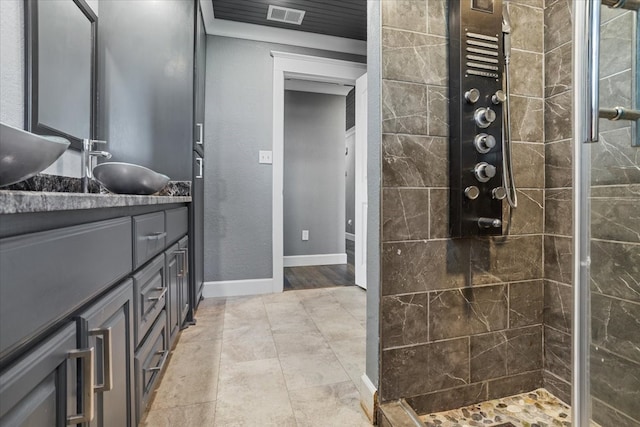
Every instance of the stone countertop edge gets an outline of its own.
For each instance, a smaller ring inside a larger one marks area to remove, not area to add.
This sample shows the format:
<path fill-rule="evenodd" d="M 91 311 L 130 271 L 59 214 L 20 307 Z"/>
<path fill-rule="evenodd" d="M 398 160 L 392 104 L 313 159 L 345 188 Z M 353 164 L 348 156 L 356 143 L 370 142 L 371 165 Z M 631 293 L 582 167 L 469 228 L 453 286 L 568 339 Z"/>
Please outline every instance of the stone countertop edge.
<path fill-rule="evenodd" d="M 84 193 L 44 192 L 0 190 L 0 214 L 11 214 L 91 209 L 136 206 L 192 202 L 191 196 L 132 195 Z"/>

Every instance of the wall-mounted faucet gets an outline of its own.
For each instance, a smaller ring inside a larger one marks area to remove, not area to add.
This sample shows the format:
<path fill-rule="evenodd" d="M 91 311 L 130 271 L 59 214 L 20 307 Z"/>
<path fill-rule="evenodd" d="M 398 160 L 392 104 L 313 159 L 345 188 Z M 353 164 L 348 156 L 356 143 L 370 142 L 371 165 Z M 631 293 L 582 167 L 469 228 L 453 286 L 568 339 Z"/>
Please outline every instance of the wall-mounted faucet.
<path fill-rule="evenodd" d="M 107 141 L 84 139 L 83 141 L 81 163 L 82 172 L 81 177 L 82 177 L 83 193 L 89 193 L 89 181 L 93 176 L 92 171 L 98 157 L 109 159 L 112 157 L 111 153 L 104 151 L 98 151 L 94 150 L 94 144 L 106 144 Z"/>

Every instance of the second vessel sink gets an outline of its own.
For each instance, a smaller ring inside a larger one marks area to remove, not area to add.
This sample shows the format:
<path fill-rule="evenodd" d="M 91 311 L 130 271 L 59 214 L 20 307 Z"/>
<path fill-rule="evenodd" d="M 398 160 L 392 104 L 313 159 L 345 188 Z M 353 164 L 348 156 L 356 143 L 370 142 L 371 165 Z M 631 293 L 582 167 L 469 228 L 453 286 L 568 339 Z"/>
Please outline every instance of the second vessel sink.
<path fill-rule="evenodd" d="M 169 177 L 142 166 L 129 163 L 119 162 L 106 162 L 97 165 L 93 169 L 93 176 L 111 192 L 119 194 L 148 195 L 153 194 L 161 190 L 169 181 Z"/>

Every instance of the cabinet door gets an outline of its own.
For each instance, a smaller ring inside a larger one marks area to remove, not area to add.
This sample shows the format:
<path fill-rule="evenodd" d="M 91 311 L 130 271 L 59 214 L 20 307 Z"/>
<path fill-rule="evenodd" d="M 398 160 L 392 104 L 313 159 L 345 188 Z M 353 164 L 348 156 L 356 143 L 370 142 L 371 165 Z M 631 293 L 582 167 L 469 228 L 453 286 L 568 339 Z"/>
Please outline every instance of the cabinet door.
<path fill-rule="evenodd" d="M 167 304 L 169 343 L 173 343 L 180 326 L 180 303 L 179 298 L 182 263 L 182 253 L 180 252 L 179 245 L 175 244 L 165 252 L 165 266 L 168 294 Z"/>
<path fill-rule="evenodd" d="M 180 313 L 180 326 L 183 325 L 189 313 L 190 305 L 189 293 L 190 285 L 189 260 L 189 241 L 187 237 L 180 240 L 179 245 L 181 256 L 181 264 L 179 289 Z"/>
<path fill-rule="evenodd" d="M 192 250 L 190 251 L 191 279 L 193 281 L 191 299 L 192 310 L 196 310 L 202 295 L 204 280 L 204 182 L 204 178 L 198 178 L 199 171 L 194 171 L 194 178 L 192 181 L 192 200 L 191 211 L 192 215 L 191 230 L 191 236 Z M 197 163 L 194 158 L 194 164 L 197 169 Z M 195 153 L 194 157 L 199 157 Z"/>
<path fill-rule="evenodd" d="M 89 373 L 93 366 L 93 350 L 77 351 L 77 335 L 75 323 L 70 323 L 52 335 L 13 365 L 0 374 L 0 426 L 5 427 L 27 426 L 36 427 L 60 427 L 77 424 L 84 421 L 77 408 L 81 408 L 82 415 L 92 416 L 93 411 L 93 399 L 80 400 L 79 396 L 86 396 L 93 385 Z"/>
<path fill-rule="evenodd" d="M 98 427 L 107 426 L 135 426 L 134 411 L 132 405 L 134 392 L 132 376 L 133 370 L 133 331 L 132 327 L 133 311 L 132 303 L 133 299 L 133 280 L 128 280 L 102 298 L 88 310 L 83 313 L 80 317 L 81 340 L 87 340 L 82 345 L 95 348 L 94 388 L 95 416 L 93 420 L 89 425 Z"/>

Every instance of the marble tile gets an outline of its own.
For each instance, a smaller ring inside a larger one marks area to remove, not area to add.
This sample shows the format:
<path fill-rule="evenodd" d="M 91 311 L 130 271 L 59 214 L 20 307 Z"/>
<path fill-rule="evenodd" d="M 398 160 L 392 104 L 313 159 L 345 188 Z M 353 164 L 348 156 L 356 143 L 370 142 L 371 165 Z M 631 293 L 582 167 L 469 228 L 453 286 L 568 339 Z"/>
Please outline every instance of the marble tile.
<path fill-rule="evenodd" d="M 214 426 L 216 402 L 209 402 L 207 403 L 183 406 L 178 406 L 150 411 L 144 419 L 140 423 L 139 427 L 164 427 L 187 426 Z"/>
<path fill-rule="evenodd" d="M 544 7 L 544 0 L 509 0 L 507 1 L 511 4 L 520 4 L 529 6 L 534 7 L 539 9 L 543 9 Z"/>
<path fill-rule="evenodd" d="M 544 43 L 545 51 L 547 52 L 561 45 L 570 41 L 572 37 L 572 0 L 559 0 L 547 4 L 544 10 Z"/>
<path fill-rule="evenodd" d="M 384 134 L 382 142 L 382 178 L 383 186 L 388 187 L 446 187 L 448 183 L 448 143 L 446 138 L 437 137 Z"/>
<path fill-rule="evenodd" d="M 591 391 L 592 396 L 608 404 L 615 409 L 635 419 L 640 419 L 640 407 L 637 403 L 640 399 L 640 365 L 622 358 L 599 347 L 592 345 L 590 355 L 590 369 Z"/>
<path fill-rule="evenodd" d="M 627 10 L 618 8 L 614 9 L 614 8 L 607 7 L 603 5 L 600 9 L 601 17 L 601 25 L 624 14 L 630 12 Z"/>
<path fill-rule="evenodd" d="M 510 87 L 512 95 L 526 96 L 542 98 L 544 95 L 543 80 L 543 54 L 530 52 L 516 49 L 512 49 L 510 74 L 511 74 Z"/>
<path fill-rule="evenodd" d="M 329 344 L 343 368 L 351 379 L 355 385 L 361 384 L 361 378 L 365 371 L 366 346 L 364 340 L 356 341 L 350 339 L 345 340 L 331 341 Z"/>
<path fill-rule="evenodd" d="M 218 385 L 218 377 L 220 373 L 219 365 L 222 343 L 219 339 L 215 341 L 203 341 L 199 343 L 179 343 L 173 352 L 166 371 L 156 392 L 151 409 L 155 410 L 215 401 L 217 397 Z M 192 368 L 198 365 L 198 369 Z"/>
<path fill-rule="evenodd" d="M 518 206 L 516 209 L 512 209 L 511 226 L 509 234 L 513 236 L 529 234 L 542 234 L 544 230 L 544 190 L 517 190 Z M 503 205 L 503 219 L 508 220 L 509 209 L 506 201 Z"/>
<path fill-rule="evenodd" d="M 559 94 L 571 89 L 572 85 L 572 43 L 570 42 L 562 45 L 549 52 L 545 56 L 545 97 L 548 97 Z"/>
<path fill-rule="evenodd" d="M 450 389 L 438 391 L 434 392 L 407 398 L 407 401 L 414 410 L 419 414 L 424 414 L 458 408 L 487 400 L 487 388 L 486 383 L 476 383 Z"/>
<path fill-rule="evenodd" d="M 284 355 L 279 356 L 280 362 L 288 390 L 291 391 L 299 390 L 317 386 L 331 384 L 339 382 L 350 381 L 349 377 L 331 349 L 318 349 L 312 353 Z"/>
<path fill-rule="evenodd" d="M 545 141 L 548 142 L 563 140 L 572 138 L 572 91 L 567 91 L 558 95 L 545 99 L 544 112 L 544 119 Z"/>
<path fill-rule="evenodd" d="M 592 237 L 605 240 L 640 243 L 640 185 L 634 183 L 633 185 L 597 187 L 592 187 L 591 194 L 591 229 Z"/>
<path fill-rule="evenodd" d="M 571 380 L 572 362 L 571 358 L 572 346 L 572 339 L 570 334 L 564 333 L 545 326 L 544 337 L 544 369 L 563 379 Z"/>
<path fill-rule="evenodd" d="M 430 189 L 430 231 L 429 238 L 434 239 L 450 238 L 449 227 L 449 189 Z"/>
<path fill-rule="evenodd" d="M 264 330 L 247 327 L 225 330 L 223 338 L 221 360 L 221 366 L 226 366 L 233 363 L 265 359 L 277 358 L 277 354 L 273 338 L 270 332 L 265 333 Z"/>
<path fill-rule="evenodd" d="M 428 341 L 428 294 L 424 293 L 393 296 L 385 296 L 381 298 L 380 323 L 380 341 L 383 349 L 391 347 L 402 346 L 411 344 L 424 343 Z"/>
<path fill-rule="evenodd" d="M 606 77 L 623 71 L 631 69 L 634 43 L 633 36 L 635 24 L 635 15 L 631 13 L 626 13 L 601 25 L 600 38 L 600 76 Z"/>
<path fill-rule="evenodd" d="M 360 399 L 359 392 L 351 381 L 304 389 L 290 397 L 298 427 L 318 427 L 343 425 L 344 426 L 363 427 L 371 425 L 364 412 L 360 407 Z"/>
<path fill-rule="evenodd" d="M 514 178 L 517 188 L 544 188 L 545 182 L 544 167 L 545 169 L 545 148 L 543 144 L 535 143 L 528 143 L 514 142 L 512 146 L 513 150 L 512 156 L 514 169 Z"/>
<path fill-rule="evenodd" d="M 572 206 L 573 197 L 571 189 L 547 189 L 545 193 L 545 233 L 557 235 L 571 236 L 573 232 L 572 227 L 573 205 Z"/>
<path fill-rule="evenodd" d="M 400 81 L 444 86 L 448 84 L 447 77 L 447 39 L 443 37 L 393 29 L 382 28 L 382 73 L 383 79 L 387 79 Z"/>
<path fill-rule="evenodd" d="M 570 285 L 561 284 L 545 280 L 544 285 L 544 320 L 545 326 L 550 326 L 557 330 L 570 334 L 572 323 L 572 290 Z"/>
<path fill-rule="evenodd" d="M 382 0 L 381 5 L 382 25 L 384 26 L 419 32 L 426 33 L 427 29 L 427 0 Z"/>
<path fill-rule="evenodd" d="M 428 122 L 427 118 L 428 106 L 427 86 L 422 84 L 410 83 L 386 80 L 382 80 L 382 125 L 383 133 L 398 133 L 416 135 L 428 135 Z"/>
<path fill-rule="evenodd" d="M 448 87 L 428 86 L 428 134 L 431 136 L 438 136 L 447 137 L 449 134 L 449 120 L 448 116 L 449 112 L 449 108 Z"/>
<path fill-rule="evenodd" d="M 384 188 L 382 196 L 382 240 L 387 241 L 410 240 L 425 239 L 429 237 L 429 189 L 422 189 Z"/>
<path fill-rule="evenodd" d="M 627 127 L 619 129 L 600 133 L 599 143 L 592 145 L 591 156 L 591 176 L 592 184 L 597 185 L 630 184 L 640 184 L 640 150 L 631 146 L 631 128 Z"/>
<path fill-rule="evenodd" d="M 634 302 L 640 302 L 640 245 L 591 240 L 591 287 L 593 291 L 603 294 L 625 299 Z"/>
<path fill-rule="evenodd" d="M 543 100 L 538 98 L 523 97 L 512 95 L 510 99 L 511 103 L 512 121 L 512 137 L 514 141 L 535 142 L 544 142 L 543 116 L 544 110 Z"/>
<path fill-rule="evenodd" d="M 448 4 L 447 0 L 427 0 L 427 32 L 432 35 L 447 36 L 448 32 Z"/>
<path fill-rule="evenodd" d="M 591 328 L 592 344 L 603 348 L 625 358 L 640 364 L 640 303 L 629 302 L 594 293 L 591 293 Z"/>
<path fill-rule="evenodd" d="M 545 370 L 543 372 L 543 376 L 544 388 L 547 390 L 567 405 L 571 405 L 571 400 L 572 388 L 570 382 L 560 378 L 556 376 Z"/>
<path fill-rule="evenodd" d="M 529 236 L 510 236 L 507 240 L 500 237 L 494 238 L 473 239 L 471 251 L 471 269 L 473 276 L 473 284 L 491 284 L 501 282 L 508 282 L 542 278 L 543 273 L 542 266 L 542 236 L 531 235 Z"/>
<path fill-rule="evenodd" d="M 632 93 L 633 76 L 631 70 L 629 70 L 604 78 L 600 78 L 600 108 L 611 108 L 619 106 L 631 108 L 633 104 L 631 95 Z M 618 129 L 630 126 L 630 122 L 621 120 L 620 121 L 600 120 L 599 124 L 600 128 L 600 132 L 605 132 L 609 130 Z"/>
<path fill-rule="evenodd" d="M 461 266 L 468 264 L 470 249 L 469 241 L 456 239 L 457 240 L 443 240 L 401 243 L 386 243 L 382 245 L 381 276 L 381 289 L 382 295 L 391 295 L 414 292 L 453 288 L 465 286 L 465 272 Z"/>
<path fill-rule="evenodd" d="M 572 283 L 572 261 L 573 257 L 572 240 L 570 237 L 566 237 L 546 235 L 544 238 L 544 272 L 545 278 L 567 284 Z"/>
<path fill-rule="evenodd" d="M 507 302 L 506 286 L 502 285 L 478 287 L 430 293 L 429 298 L 429 336 L 431 340 L 438 340 L 464 336 L 503 329 L 507 326 Z"/>
<path fill-rule="evenodd" d="M 381 352 L 381 366 L 380 389 L 381 397 L 384 401 L 402 397 L 422 394 L 434 391 L 468 384 L 469 372 L 469 345 L 468 338 L 457 339 L 428 344 L 385 350 Z"/>
<path fill-rule="evenodd" d="M 488 399 L 496 399 L 533 390 L 542 387 L 542 371 L 533 371 L 525 373 L 503 378 L 488 381 Z"/>
<path fill-rule="evenodd" d="M 596 398 L 592 398 L 591 401 L 593 418 L 599 425 L 604 426 L 627 427 L 636 427 L 640 425 L 640 421 L 629 418 L 628 416 L 612 408 L 608 405 Z"/>
<path fill-rule="evenodd" d="M 536 281 L 513 283 L 509 283 L 509 327 L 514 328 L 543 323 L 544 295 L 543 280 L 536 280 Z"/>
<path fill-rule="evenodd" d="M 541 0 L 531 0 L 529 1 L 520 2 L 508 1 L 508 7 L 512 25 L 512 48 L 534 52 L 543 53 L 543 34 L 544 28 L 543 21 L 544 17 Z"/>
<path fill-rule="evenodd" d="M 572 156 L 572 140 L 564 140 L 545 144 L 545 182 L 546 188 L 572 187 L 572 167 L 573 163 Z"/>
<path fill-rule="evenodd" d="M 225 426 L 274 425 L 295 427 L 296 423 L 279 360 L 275 358 L 246 362 L 241 362 L 230 365 L 220 372 L 218 395 L 216 409 L 215 426 Z M 246 407 L 250 402 L 250 410 Z"/>

